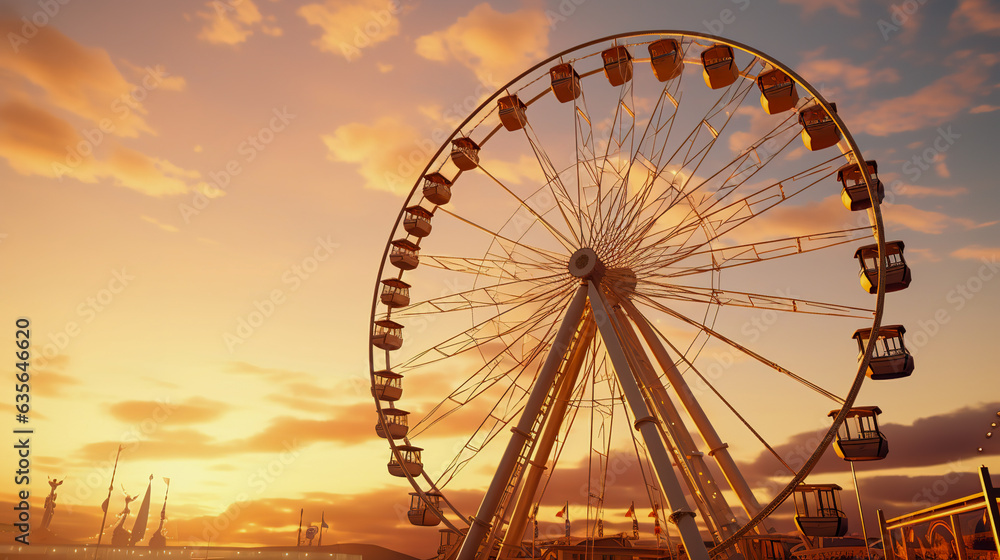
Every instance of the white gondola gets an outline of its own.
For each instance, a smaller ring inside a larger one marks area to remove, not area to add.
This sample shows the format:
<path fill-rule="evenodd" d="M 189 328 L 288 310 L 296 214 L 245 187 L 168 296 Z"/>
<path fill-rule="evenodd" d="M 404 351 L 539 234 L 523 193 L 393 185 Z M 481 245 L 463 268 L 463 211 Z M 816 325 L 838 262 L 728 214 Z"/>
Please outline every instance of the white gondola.
<path fill-rule="evenodd" d="M 605 74 L 611 85 L 616 87 L 624 84 L 632 79 L 633 64 L 631 55 L 627 48 L 623 46 L 616 46 L 605 50 L 602 53 Z"/>
<path fill-rule="evenodd" d="M 398 268 L 402 270 L 411 270 L 416 268 L 419 263 L 419 247 L 414 243 L 407 239 L 398 239 L 391 242 L 393 247 L 390 253 L 390 263 Z"/>
<path fill-rule="evenodd" d="M 389 319 L 375 321 L 375 329 L 371 339 L 372 344 L 383 350 L 391 351 L 399 349 L 402 345 L 403 340 L 401 334 L 403 326 Z"/>
<path fill-rule="evenodd" d="M 885 242 L 885 259 L 886 270 L 885 289 L 886 293 L 902 290 L 909 286 L 912 275 L 903 255 L 904 244 L 901 240 Z M 854 256 L 859 261 L 861 269 L 859 275 L 861 286 L 871 294 L 877 293 L 878 277 L 878 244 L 873 244 L 859 247 Z"/>
<path fill-rule="evenodd" d="M 848 529 L 848 520 L 841 507 L 839 495 L 841 487 L 835 484 L 817 484 L 813 485 L 801 484 L 793 491 L 796 509 L 795 523 L 797 527 L 804 535 L 812 537 L 837 537 L 844 536 Z"/>
<path fill-rule="evenodd" d="M 649 44 L 648 49 L 651 65 L 655 76 L 659 81 L 664 82 L 673 79 L 680 75 L 683 69 L 683 58 L 679 44 L 676 39 L 661 39 Z"/>
<path fill-rule="evenodd" d="M 388 370 L 381 370 L 374 373 L 374 377 L 372 389 L 372 393 L 375 398 L 382 401 L 391 402 L 399 401 L 402 395 L 402 380 L 403 376 Z M 375 430 L 379 430 L 378 424 Z"/>
<path fill-rule="evenodd" d="M 440 493 L 432 490 L 425 494 L 430 505 L 422 499 L 418 493 L 410 493 L 411 499 L 410 507 L 407 516 L 410 523 L 417 526 L 435 526 L 440 524 L 441 520 L 439 516 L 441 495 Z"/>
<path fill-rule="evenodd" d="M 464 171 L 468 171 L 477 168 L 479 161 L 480 146 L 470 138 L 466 137 L 460 137 L 452 140 L 452 149 L 450 156 L 453 163 L 460 169 Z"/>
<path fill-rule="evenodd" d="M 400 439 L 405 437 L 408 432 L 408 416 L 409 412 L 403 410 L 392 408 L 386 408 L 381 410 L 385 418 L 386 427 L 384 429 L 381 422 L 376 423 L 375 428 L 375 432 L 380 438 L 387 439 Z"/>
<path fill-rule="evenodd" d="M 423 466 L 421 458 L 422 448 L 406 445 L 397 447 L 402 458 L 402 462 L 397 461 L 395 454 L 391 453 L 389 462 L 387 466 L 390 474 L 397 477 L 406 477 L 407 475 L 414 477 L 420 476 L 423 472 Z"/>
<path fill-rule="evenodd" d="M 888 442 L 884 435 L 879 431 L 877 417 L 882 411 L 878 406 L 860 406 L 851 408 L 837 435 L 837 439 L 833 444 L 835 451 L 839 457 L 848 461 L 869 461 L 885 459 L 888 452 Z M 829 416 L 834 417 L 840 413 L 840 409 L 829 412 Z"/>
<path fill-rule="evenodd" d="M 409 305 L 410 300 L 409 291 L 411 285 L 401 280 L 394 278 L 390 278 L 381 280 L 383 286 L 380 296 L 381 302 L 390 308 L 400 308 Z"/>
<path fill-rule="evenodd" d="M 912 374 L 914 367 L 914 361 L 912 356 L 905 347 L 903 339 L 905 328 L 901 325 L 888 325 L 880 328 L 875 342 L 876 346 L 866 374 L 870 378 L 874 380 L 906 377 Z M 857 341 L 859 348 L 859 361 L 865 350 L 865 345 L 873 329 L 858 329 L 853 336 Z"/>
<path fill-rule="evenodd" d="M 826 112 L 822 106 L 817 104 L 808 107 L 799 112 L 798 120 L 803 129 L 801 135 L 805 147 L 812 152 L 836 145 L 840 140 L 840 132 L 832 116 Z M 830 103 L 831 110 L 836 113 L 836 103 Z"/>
<path fill-rule="evenodd" d="M 436 205 L 442 205 L 447 204 L 450 200 L 452 195 L 451 190 L 452 182 L 446 178 L 441 173 L 435 172 L 424 176 L 424 186 L 422 192 L 425 199 Z"/>

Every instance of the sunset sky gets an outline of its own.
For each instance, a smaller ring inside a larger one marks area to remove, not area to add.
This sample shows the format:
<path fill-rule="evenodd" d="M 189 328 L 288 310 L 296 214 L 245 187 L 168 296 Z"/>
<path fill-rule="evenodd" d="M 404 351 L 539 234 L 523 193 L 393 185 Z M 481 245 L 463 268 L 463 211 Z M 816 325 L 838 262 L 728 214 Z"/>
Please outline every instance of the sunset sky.
<path fill-rule="evenodd" d="M 387 444 L 375 436 L 367 350 L 371 300 L 386 241 L 417 175 L 443 138 L 495 89 L 547 56 L 592 39 L 633 30 L 688 30 L 724 36 L 757 48 L 794 69 L 831 100 L 892 193 L 883 206 L 888 239 L 903 239 L 915 279 L 908 290 L 887 296 L 885 323 L 903 323 L 918 367 L 911 378 L 864 385 L 857 404 L 878 404 L 892 451 L 887 461 L 858 468 L 866 510 L 883 507 L 889 517 L 977 491 L 974 469 L 984 463 L 1000 475 L 1000 441 L 984 437 L 1000 411 L 995 350 L 1000 293 L 1000 213 L 996 140 L 1000 111 L 1000 6 L 987 0 L 904 1 L 818 0 L 671 2 L 582 0 L 493 2 L 351 0 L 51 1 L 10 0 L 0 10 L 0 277 L 4 291 L 0 312 L 12 352 L 16 318 L 31 319 L 32 507 L 38 524 L 49 477 L 65 478 L 51 530 L 70 541 L 94 542 L 116 450 L 124 442 L 108 521 L 122 508 L 122 490 L 139 495 L 154 474 L 151 535 L 169 477 L 168 528 L 173 544 L 293 545 L 300 507 L 307 523 L 329 522 L 324 542 L 369 542 L 427 558 L 436 550 L 437 530 L 410 526 L 405 517 L 410 487 L 386 473 Z M 761 384 L 750 391 L 783 451 L 807 447 L 823 426 L 784 415 L 782 397 Z M 846 465 L 828 456 L 817 469 L 846 488 L 844 503 L 855 503 Z M 803 359 L 829 340 L 801 331 L 788 341 Z M 747 478 L 764 488 L 771 464 L 762 458 L 748 463 Z M 4 426 L 16 426 L 11 384 L 0 404 Z M 4 473 L 0 501 L 6 512 L 18 489 Z M 834 342 L 853 358 L 849 331 Z M 475 505 L 480 497 L 468 491 L 455 499 Z M 567 499 L 552 491 L 552 513 Z M 14 466 L 11 451 L 3 453 L 5 470 Z M 617 531 L 629 522 L 614 510 Z M 420 166 L 404 164 L 416 151 Z M 802 220 L 786 217 L 791 232 Z"/>

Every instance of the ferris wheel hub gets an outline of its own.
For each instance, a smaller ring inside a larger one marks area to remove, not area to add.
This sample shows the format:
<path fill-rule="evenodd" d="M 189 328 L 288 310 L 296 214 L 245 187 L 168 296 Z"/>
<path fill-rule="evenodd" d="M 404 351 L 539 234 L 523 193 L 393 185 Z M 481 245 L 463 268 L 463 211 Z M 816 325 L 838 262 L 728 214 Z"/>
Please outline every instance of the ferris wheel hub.
<path fill-rule="evenodd" d="M 593 280 L 600 280 L 604 275 L 606 271 L 606 267 L 593 249 L 586 247 L 575 251 L 569 260 L 568 268 L 571 274 L 576 277 Z"/>

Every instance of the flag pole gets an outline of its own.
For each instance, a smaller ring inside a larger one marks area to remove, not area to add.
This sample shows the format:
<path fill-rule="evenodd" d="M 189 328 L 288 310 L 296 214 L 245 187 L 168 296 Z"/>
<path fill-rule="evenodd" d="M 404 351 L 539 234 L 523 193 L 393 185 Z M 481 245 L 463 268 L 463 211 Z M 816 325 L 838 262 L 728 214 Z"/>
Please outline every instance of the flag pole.
<path fill-rule="evenodd" d="M 300 509 L 300 518 L 299 522 L 297 540 L 296 547 L 300 546 L 301 541 L 301 537 L 302 521 L 304 512 L 304 508 Z"/>
<path fill-rule="evenodd" d="M 323 529 L 328 528 L 328 526 L 325 522 L 325 510 L 321 514 L 321 522 L 320 529 L 318 546 L 322 546 Z"/>
<path fill-rule="evenodd" d="M 110 484 L 109 485 L 108 495 L 105 501 L 102 505 L 103 513 L 100 531 L 95 551 L 94 559 L 96 560 L 99 552 L 99 549 L 103 535 L 107 514 L 110 502 L 110 498 L 113 491 L 113 484 L 121 451 L 124 447 L 124 445 L 120 444 L 117 452 Z"/>

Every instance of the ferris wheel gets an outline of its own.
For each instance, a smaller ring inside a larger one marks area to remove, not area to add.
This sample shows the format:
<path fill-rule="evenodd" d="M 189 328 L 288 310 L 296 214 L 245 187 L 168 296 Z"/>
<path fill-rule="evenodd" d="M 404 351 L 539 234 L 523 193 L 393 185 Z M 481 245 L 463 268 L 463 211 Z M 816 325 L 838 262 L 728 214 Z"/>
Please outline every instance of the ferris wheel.
<path fill-rule="evenodd" d="M 540 509 L 572 502 L 578 511 L 576 534 L 594 539 L 633 501 L 648 502 L 656 519 L 675 523 L 690 557 L 708 558 L 699 531 L 711 536 L 720 555 L 754 531 L 794 492 L 821 492 L 833 487 L 801 484 L 843 426 L 837 448 L 864 460 L 886 452 L 873 439 L 874 407 L 852 408 L 863 380 L 905 377 L 914 369 L 900 325 L 882 326 L 884 295 L 907 287 L 911 278 L 900 241 L 886 242 L 879 204 L 884 193 L 875 162 L 864 158 L 833 105 L 787 66 L 745 45 L 716 36 L 680 31 L 648 31 L 610 36 L 568 49 L 532 67 L 493 94 L 464 120 L 431 158 L 403 206 L 387 241 L 374 292 L 370 328 L 370 374 L 378 417 L 374 431 L 389 444 L 388 472 L 411 483 L 409 521 L 416 525 L 445 526 L 461 560 L 515 556 Z M 771 439 L 785 437 L 789 420 L 808 425 L 823 421 L 822 438 L 796 461 L 779 456 Z M 839 507 L 821 507 L 800 522 L 803 531 L 842 533 Z M 861 286 L 840 279 L 853 253 L 860 265 Z M 852 330 L 860 351 L 856 359 L 825 338 L 850 341 Z M 775 474 L 759 480 L 761 454 L 774 457 Z"/>

